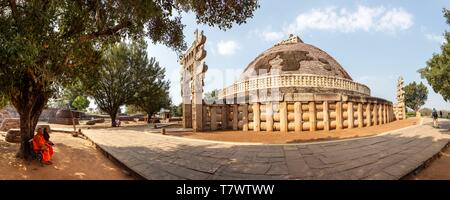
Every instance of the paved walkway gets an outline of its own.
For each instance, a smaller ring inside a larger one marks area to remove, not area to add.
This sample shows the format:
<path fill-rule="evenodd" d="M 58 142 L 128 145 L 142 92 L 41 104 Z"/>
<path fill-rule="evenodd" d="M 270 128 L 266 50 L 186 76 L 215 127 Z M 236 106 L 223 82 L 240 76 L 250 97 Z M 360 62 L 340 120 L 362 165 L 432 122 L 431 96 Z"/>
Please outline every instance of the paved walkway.
<path fill-rule="evenodd" d="M 450 129 L 450 121 L 442 122 L 442 129 L 433 129 L 428 118 L 423 125 L 417 125 L 366 138 L 353 139 L 340 141 L 297 144 L 275 145 L 256 145 L 205 141 L 167 136 L 124 128 L 117 129 L 83 130 L 84 134 L 104 150 L 140 175 L 148 179 L 398 179 L 409 173 L 438 152 L 450 141 L 450 133 L 446 130 Z"/>

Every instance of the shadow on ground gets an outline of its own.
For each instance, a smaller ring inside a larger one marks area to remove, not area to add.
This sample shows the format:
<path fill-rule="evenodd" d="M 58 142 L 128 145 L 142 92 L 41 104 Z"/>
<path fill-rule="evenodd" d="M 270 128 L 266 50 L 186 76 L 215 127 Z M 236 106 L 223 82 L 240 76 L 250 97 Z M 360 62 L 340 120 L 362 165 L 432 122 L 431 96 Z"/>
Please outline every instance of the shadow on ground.
<path fill-rule="evenodd" d="M 116 134 L 109 132 L 103 142 L 95 141 L 103 149 L 139 174 L 148 179 L 399 179 L 417 168 L 447 145 L 449 140 L 449 132 L 444 129 L 433 130 L 427 122 L 426 125 L 405 130 L 401 132 L 372 137 L 353 140 L 311 144 L 269 145 L 239 145 L 201 141 L 195 141 L 157 135 L 137 136 L 142 133 L 133 132 Z M 448 128 L 450 125 L 448 121 L 442 123 L 442 127 Z M 128 138 L 125 142 L 119 142 Z"/>
<path fill-rule="evenodd" d="M 57 180 L 100 179 L 133 179 L 123 173 L 121 168 L 116 166 L 89 143 L 88 141 L 73 137 L 69 134 L 59 133 L 51 133 L 51 139 L 55 144 L 54 149 L 55 153 L 52 159 L 53 165 L 41 165 L 37 160 L 29 161 L 25 161 L 21 159 L 16 159 L 15 154 L 19 148 L 19 144 L 13 144 L 0 141 L 1 146 L 0 153 L 1 158 L 0 163 L 0 179 L 25 179 L 52 180 L 59 179 Z"/>

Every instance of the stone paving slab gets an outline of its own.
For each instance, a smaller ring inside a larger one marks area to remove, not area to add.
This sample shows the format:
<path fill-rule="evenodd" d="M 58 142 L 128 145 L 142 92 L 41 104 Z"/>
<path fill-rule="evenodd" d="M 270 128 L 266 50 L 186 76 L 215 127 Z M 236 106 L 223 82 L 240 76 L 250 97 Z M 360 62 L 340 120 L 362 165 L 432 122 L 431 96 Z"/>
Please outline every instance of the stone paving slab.
<path fill-rule="evenodd" d="M 252 145 L 239 143 L 217 142 L 166 136 L 143 131 L 120 129 L 89 129 L 83 130 L 84 134 L 106 152 L 143 177 L 151 180 L 158 179 L 224 179 L 228 180 L 241 179 L 315 179 L 399 179 L 411 172 L 440 151 L 450 140 L 450 133 L 446 128 L 450 128 L 450 121 L 441 122 L 443 129 L 433 129 L 428 119 L 423 125 L 417 125 L 397 130 L 371 137 L 324 142 L 297 144 L 263 145 L 264 144 Z"/>

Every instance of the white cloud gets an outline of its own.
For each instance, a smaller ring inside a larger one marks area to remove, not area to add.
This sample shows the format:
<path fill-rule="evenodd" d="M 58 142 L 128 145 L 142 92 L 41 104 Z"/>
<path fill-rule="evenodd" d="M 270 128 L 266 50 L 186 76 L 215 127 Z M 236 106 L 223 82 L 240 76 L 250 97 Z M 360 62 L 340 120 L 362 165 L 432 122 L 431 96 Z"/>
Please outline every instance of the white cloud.
<path fill-rule="evenodd" d="M 235 41 L 231 40 L 225 41 L 221 40 L 217 45 L 218 52 L 220 55 L 229 56 L 234 54 L 240 48 L 239 44 Z"/>
<path fill-rule="evenodd" d="M 349 11 L 344 8 L 338 9 L 335 7 L 330 7 L 323 9 L 313 9 L 310 11 L 297 16 L 294 22 L 285 27 L 285 32 L 294 33 L 302 32 L 309 29 L 311 30 L 334 31 L 346 33 L 360 31 L 374 31 L 390 33 L 394 33 L 400 30 L 405 30 L 410 28 L 413 24 L 413 15 L 401 8 L 397 8 L 387 9 L 383 7 L 376 7 L 358 6 L 355 11 Z"/>
<path fill-rule="evenodd" d="M 383 32 L 394 32 L 397 30 L 406 30 L 413 26 L 413 19 L 412 14 L 409 13 L 405 11 L 401 8 L 397 9 L 398 8 L 394 8 L 394 9 L 387 11 L 380 19 L 378 23 L 375 28 L 377 30 Z"/>
<path fill-rule="evenodd" d="M 430 41 L 436 42 L 440 42 L 438 43 L 443 44 L 445 41 L 445 37 L 444 39 L 443 35 L 432 34 L 428 33 L 429 34 L 425 34 L 425 38 Z"/>
<path fill-rule="evenodd" d="M 287 37 L 287 34 L 284 33 L 279 31 L 273 31 L 272 27 L 271 26 L 267 26 L 264 30 L 257 29 L 250 31 L 248 35 L 249 39 L 252 38 L 257 37 L 262 40 L 265 41 L 269 42 L 278 41 L 284 38 L 285 37 Z"/>
<path fill-rule="evenodd" d="M 276 41 L 281 40 L 284 36 L 285 35 L 281 32 L 267 31 L 265 31 L 261 33 L 261 37 L 266 41 Z"/>

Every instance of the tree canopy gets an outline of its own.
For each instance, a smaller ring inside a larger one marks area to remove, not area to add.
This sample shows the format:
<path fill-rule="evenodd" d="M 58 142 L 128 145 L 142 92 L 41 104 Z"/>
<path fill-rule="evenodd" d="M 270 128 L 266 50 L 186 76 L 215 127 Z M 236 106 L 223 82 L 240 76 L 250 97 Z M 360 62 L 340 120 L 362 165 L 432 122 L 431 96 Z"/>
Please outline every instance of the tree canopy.
<path fill-rule="evenodd" d="M 426 100 L 427 100 L 428 90 L 425 85 L 421 82 L 422 83 L 418 84 L 414 81 L 404 87 L 405 95 L 405 100 L 406 106 L 417 112 L 420 108 L 420 107 L 424 105 Z"/>
<path fill-rule="evenodd" d="M 234 24 L 241 24 L 251 17 L 258 6 L 258 2 L 254 0 L 244 1 L 239 0 L 219 1 L 214 0 L 200 1 L 177 0 L 171 1 L 111 0 L 100 1 L 84 0 L 29 0 L 25 1 L 9 0 L 0 0 L 0 91 L 17 110 L 20 116 L 21 146 L 18 156 L 23 157 L 28 157 L 30 150 L 27 141 L 32 138 L 36 124 L 44 107 L 60 85 L 64 85 L 96 71 L 101 54 L 101 50 L 111 43 L 119 41 L 127 37 L 134 39 L 146 37 L 154 43 L 160 43 L 169 47 L 178 52 L 186 48 L 181 20 L 181 13 L 192 11 L 196 16 L 197 22 L 225 29 L 229 28 Z"/>
<path fill-rule="evenodd" d="M 71 102 L 72 107 L 76 108 L 77 110 L 84 111 L 89 107 L 90 102 L 86 96 L 77 96 L 72 102 L 72 104 Z"/>
<path fill-rule="evenodd" d="M 427 61 L 427 66 L 419 70 L 421 77 L 426 79 L 427 81 L 432 87 L 435 92 L 441 94 L 446 101 L 450 101 L 450 33 L 446 31 L 444 34 L 445 40 L 444 44 L 441 47 L 441 52 L 433 54 L 432 58 Z M 443 10 L 444 16 L 447 20 L 447 24 L 450 25 L 450 11 L 444 8 Z"/>
<path fill-rule="evenodd" d="M 152 85 L 147 81 L 152 78 L 154 74 L 154 59 L 148 60 L 146 52 L 146 43 L 142 40 L 134 41 L 130 44 L 120 43 L 110 46 L 104 53 L 101 66 L 97 73 L 90 74 L 86 79 L 82 79 L 82 82 L 88 95 L 93 97 L 100 110 L 109 114 L 112 120 L 112 126 L 115 126 L 115 120 L 121 106 L 137 102 L 137 98 L 144 94 L 140 94 L 146 87 L 152 87 Z M 150 98 L 156 98 L 157 94 L 145 94 Z"/>
<path fill-rule="evenodd" d="M 171 103 L 171 99 L 169 95 L 170 82 L 165 79 L 165 69 L 160 67 L 158 61 L 157 63 L 153 57 L 148 62 L 148 68 L 143 73 L 147 75 L 141 80 L 142 84 L 138 89 L 135 97 L 131 103 L 133 105 L 140 110 L 145 112 L 148 116 L 148 120 L 150 120 L 150 117 L 161 110 L 161 108 L 170 108 Z"/>

